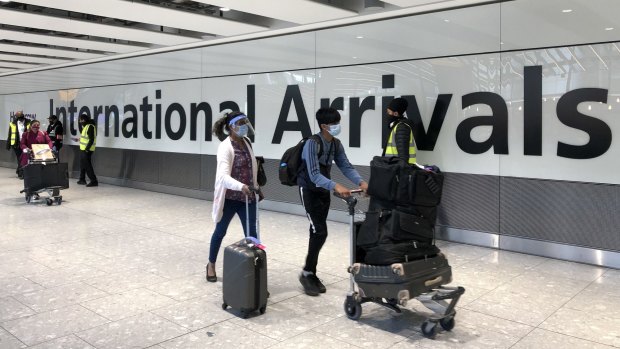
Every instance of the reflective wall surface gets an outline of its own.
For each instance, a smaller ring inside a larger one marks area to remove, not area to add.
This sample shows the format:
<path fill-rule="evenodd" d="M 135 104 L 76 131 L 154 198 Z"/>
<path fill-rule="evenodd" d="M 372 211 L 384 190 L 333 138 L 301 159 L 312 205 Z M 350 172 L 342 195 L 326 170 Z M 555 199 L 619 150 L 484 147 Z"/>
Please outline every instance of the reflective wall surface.
<path fill-rule="evenodd" d="M 61 115 L 68 133 L 77 135 L 76 118 L 83 111 L 96 118 L 98 126 L 97 170 L 110 179 L 188 189 L 209 193 L 213 187 L 215 156 L 219 141 L 211 134 L 214 121 L 230 108 L 245 111 L 255 123 L 254 151 L 266 157 L 270 181 L 265 190 L 272 202 L 296 202 L 295 189 L 278 184 L 276 174 L 280 155 L 303 136 L 318 131 L 313 113 L 321 106 L 332 106 L 342 111 L 342 140 L 350 160 L 367 176 L 369 160 L 380 153 L 386 136 L 385 109 L 392 97 L 403 96 L 409 100 L 408 118 L 415 120 L 419 162 L 437 164 L 446 174 L 446 186 L 438 223 L 444 228 L 495 234 L 505 236 L 620 252 L 618 222 L 620 171 L 620 148 L 616 136 L 620 131 L 620 30 L 615 14 L 620 13 L 620 2 L 612 0 L 519 0 L 452 10 L 282 36 L 55 69 L 0 78 L 0 111 L 7 116 L 17 110 L 36 115 L 45 123 L 49 113 Z M 0 123 L 0 142 L 5 142 L 8 122 Z M 11 152 L 1 153 L 0 162 L 11 164 Z M 73 161 L 73 149 L 67 147 L 66 159 Z M 347 181 L 335 173 L 337 180 Z"/>

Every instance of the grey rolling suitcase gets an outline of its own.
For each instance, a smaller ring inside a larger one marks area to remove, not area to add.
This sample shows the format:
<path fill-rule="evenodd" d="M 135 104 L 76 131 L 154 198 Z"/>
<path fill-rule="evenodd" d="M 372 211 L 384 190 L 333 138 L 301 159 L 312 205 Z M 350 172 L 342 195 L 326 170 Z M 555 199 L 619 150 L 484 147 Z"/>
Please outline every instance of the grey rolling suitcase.
<path fill-rule="evenodd" d="M 234 309 L 240 311 L 242 317 L 246 318 L 249 314 L 258 310 L 262 315 L 266 309 L 268 295 L 267 288 L 267 261 L 265 251 L 259 247 L 250 239 L 246 238 L 226 247 L 224 253 L 223 276 L 223 302 L 222 307 L 225 311 L 229 306 Z M 258 194 L 256 194 L 257 210 L 257 236 L 260 240 L 259 230 L 258 213 Z M 246 196 L 246 203 L 247 217 L 246 221 L 248 234 L 249 232 L 249 210 Z"/>
<path fill-rule="evenodd" d="M 353 264 L 352 273 L 362 295 L 367 296 L 399 300 L 399 303 L 403 303 L 424 293 L 430 292 L 440 286 L 452 282 L 452 272 L 447 260 L 443 254 L 440 253 L 433 257 L 402 263 L 396 263 L 388 266 L 372 265 L 357 263 Z"/>

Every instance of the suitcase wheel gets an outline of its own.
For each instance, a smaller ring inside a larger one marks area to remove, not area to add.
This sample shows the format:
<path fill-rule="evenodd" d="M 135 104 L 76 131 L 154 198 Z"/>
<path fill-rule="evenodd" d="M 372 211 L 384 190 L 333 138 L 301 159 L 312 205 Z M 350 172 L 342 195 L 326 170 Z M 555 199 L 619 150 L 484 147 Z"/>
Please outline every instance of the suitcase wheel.
<path fill-rule="evenodd" d="M 47 206 L 51 206 L 53 204 L 53 200 L 49 198 L 47 198 L 46 201 Z"/>
<path fill-rule="evenodd" d="M 349 319 L 353 320 L 357 320 L 361 317 L 362 313 L 362 308 L 360 303 L 356 301 L 351 297 L 347 297 L 347 298 L 344 303 L 344 309 L 346 314 Z"/>
<path fill-rule="evenodd" d="M 55 201 L 57 205 L 61 205 L 62 201 L 62 196 L 59 196 L 55 198 Z"/>
<path fill-rule="evenodd" d="M 266 310 L 266 305 L 262 307 L 259 309 L 260 314 L 264 314 Z"/>
<path fill-rule="evenodd" d="M 226 310 L 228 306 L 227 303 L 223 302 L 225 303 L 222 303 L 222 309 L 225 310 Z"/>
<path fill-rule="evenodd" d="M 32 199 L 32 195 L 31 195 L 27 193 L 25 195 L 25 201 L 28 203 L 30 203 Z"/>
<path fill-rule="evenodd" d="M 439 321 L 440 324 L 443 329 L 447 331 L 451 331 L 455 326 L 455 321 L 454 317 L 450 317 L 448 318 L 444 318 Z"/>
<path fill-rule="evenodd" d="M 436 337 L 437 331 L 437 323 L 427 320 L 426 321 L 425 320 L 421 326 L 422 335 L 423 333 L 424 337 L 426 337 L 430 339 L 434 339 Z"/>

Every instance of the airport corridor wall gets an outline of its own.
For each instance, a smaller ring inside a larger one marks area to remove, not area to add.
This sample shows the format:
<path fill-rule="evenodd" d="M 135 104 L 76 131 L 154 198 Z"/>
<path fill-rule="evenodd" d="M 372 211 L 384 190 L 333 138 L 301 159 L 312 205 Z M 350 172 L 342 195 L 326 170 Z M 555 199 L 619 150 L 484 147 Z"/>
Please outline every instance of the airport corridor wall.
<path fill-rule="evenodd" d="M 385 109 L 392 97 L 401 96 L 409 100 L 408 117 L 414 121 L 419 163 L 438 165 L 447 175 L 438 221 L 438 236 L 450 240 L 620 268 L 620 144 L 613 136 L 620 132 L 620 28 L 610 29 L 620 11 L 620 3 L 613 0 L 570 0 L 515 0 L 365 23 L 73 66 L 0 77 L 0 110 L 7 121 L 0 124 L 0 146 L 6 146 L 9 114 L 20 109 L 41 119 L 45 128 L 48 114 L 58 115 L 67 131 L 61 157 L 76 172 L 79 168 L 77 157 L 77 116 L 86 112 L 96 120 L 98 134 L 94 165 L 100 181 L 208 199 L 212 196 L 218 140 L 211 134 L 213 122 L 227 109 L 239 109 L 247 113 L 255 126 L 254 152 L 266 158 L 268 209 L 300 213 L 297 189 L 280 185 L 277 178 L 278 161 L 284 150 L 319 129 L 313 114 L 321 106 L 331 106 L 343 111 L 341 139 L 351 161 L 367 179 L 370 159 L 379 154 L 387 136 Z M 0 164 L 14 167 L 13 153 L 1 151 Z M 335 180 L 345 180 L 334 167 Z M 561 10 L 572 6 L 574 17 Z M 343 206 L 334 200 L 333 209 L 342 210 Z"/>

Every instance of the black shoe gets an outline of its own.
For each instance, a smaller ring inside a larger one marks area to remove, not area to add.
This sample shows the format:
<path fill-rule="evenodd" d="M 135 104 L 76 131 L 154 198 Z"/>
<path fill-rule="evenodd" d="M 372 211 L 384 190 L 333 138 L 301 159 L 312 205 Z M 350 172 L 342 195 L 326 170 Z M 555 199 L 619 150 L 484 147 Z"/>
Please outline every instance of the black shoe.
<path fill-rule="evenodd" d="M 86 187 L 93 187 L 98 186 L 98 181 L 91 181 L 90 183 L 86 184 Z"/>
<path fill-rule="evenodd" d="M 214 269 L 214 275 L 209 275 L 209 268 L 210 262 L 206 267 L 206 280 L 209 282 L 217 282 L 217 276 Z"/>
<path fill-rule="evenodd" d="M 318 296 L 319 294 L 319 290 L 312 278 L 313 275 L 311 274 L 307 276 L 304 276 L 302 272 L 299 278 L 299 280 L 303 287 L 306 294 L 310 296 Z"/>
<path fill-rule="evenodd" d="M 314 283 L 316 286 L 319 292 L 320 293 L 324 293 L 326 292 L 326 288 L 319 278 L 314 274 L 312 274 L 308 276 Z"/>
<path fill-rule="evenodd" d="M 86 181 L 84 180 L 79 180 L 78 179 L 77 184 L 82 185 L 86 185 Z"/>

